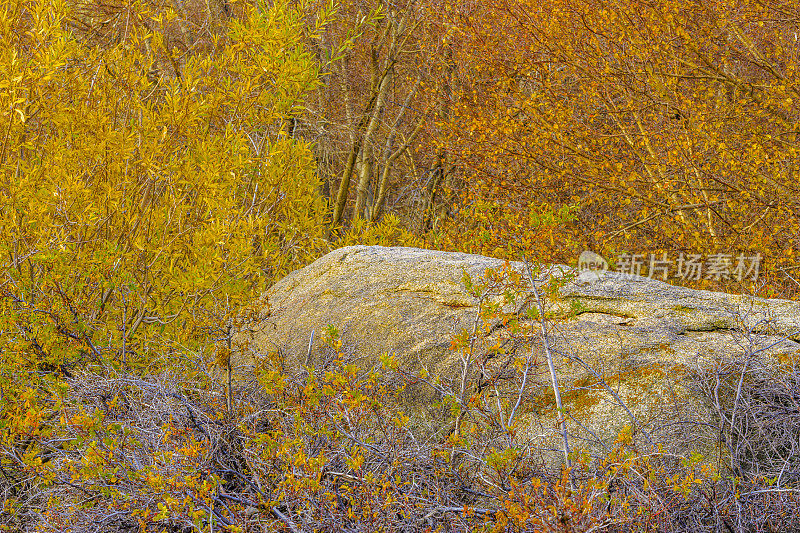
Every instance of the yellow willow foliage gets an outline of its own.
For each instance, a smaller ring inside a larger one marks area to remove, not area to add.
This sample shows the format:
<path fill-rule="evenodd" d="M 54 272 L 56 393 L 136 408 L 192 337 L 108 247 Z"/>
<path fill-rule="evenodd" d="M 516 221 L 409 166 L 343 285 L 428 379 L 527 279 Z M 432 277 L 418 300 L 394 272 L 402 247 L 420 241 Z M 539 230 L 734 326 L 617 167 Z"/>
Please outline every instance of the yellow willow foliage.
<path fill-rule="evenodd" d="M 77 363 L 143 355 L 160 338 L 186 346 L 227 323 L 232 313 L 261 292 L 265 283 L 309 260 L 324 242 L 327 205 L 319 193 L 310 146 L 292 138 L 286 124 L 303 110 L 304 97 L 318 84 L 318 65 L 303 44 L 303 7 L 280 0 L 271 3 L 237 4 L 237 13 L 204 42 L 187 33 L 195 30 L 168 4 L 136 1 L 119 5 L 63 0 L 0 0 L 0 353 L 6 365 L 67 371 Z M 317 27 L 323 27 L 334 8 L 317 13 Z M 176 46 L 176 26 L 184 30 L 183 48 Z"/>
<path fill-rule="evenodd" d="M 589 0 L 540 3 L 527 0 L 499 0 L 491 2 L 454 5 L 444 11 L 450 23 L 458 82 L 447 147 L 468 181 L 461 214 L 448 229 L 454 243 L 508 253 L 514 244 L 555 260 L 572 261 L 584 247 L 610 255 L 623 251 L 681 251 L 691 253 L 760 252 L 771 271 L 793 268 L 800 250 L 799 160 L 797 126 L 800 115 L 800 85 L 798 79 L 800 12 L 794 3 L 748 0 L 722 2 Z M 575 222 L 543 231 L 542 219 L 554 218 L 574 205 Z M 495 210 L 476 231 L 470 220 L 484 220 L 487 209 Z"/>

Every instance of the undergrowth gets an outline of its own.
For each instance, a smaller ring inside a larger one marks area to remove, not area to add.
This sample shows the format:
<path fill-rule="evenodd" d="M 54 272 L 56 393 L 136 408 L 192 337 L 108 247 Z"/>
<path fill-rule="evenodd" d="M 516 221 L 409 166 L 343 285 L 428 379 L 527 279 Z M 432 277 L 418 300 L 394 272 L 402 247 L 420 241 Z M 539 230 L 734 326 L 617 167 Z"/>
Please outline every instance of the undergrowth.
<path fill-rule="evenodd" d="M 684 455 L 664 452 L 659 442 L 646 443 L 629 424 L 601 455 L 572 447 L 569 470 L 552 459 L 559 455 L 521 434 L 507 403 L 492 411 L 482 401 L 491 387 L 471 388 L 466 401 L 423 372 L 406 373 L 391 356 L 366 369 L 344 355 L 334 327 L 326 338 L 327 354 L 318 367 L 295 367 L 280 350 L 264 357 L 249 379 L 239 378 L 229 398 L 217 365 L 202 354 L 183 353 L 183 366 L 163 364 L 150 371 L 100 362 L 64 375 L 40 372 L 37 388 L 19 394 L 19 402 L 4 407 L 0 493 L 3 499 L 2 529 L 7 531 L 166 532 L 203 531 L 582 531 L 770 531 L 800 528 L 795 458 L 798 369 L 791 367 L 744 381 L 737 407 L 721 402 L 719 416 L 733 422 L 732 428 L 719 425 L 720 447 L 736 445 L 721 456 L 733 459 L 729 465 L 689 451 Z M 441 409 L 451 409 L 450 424 L 420 432 L 421 423 L 398 407 L 406 386 L 426 381 L 441 394 Z"/>

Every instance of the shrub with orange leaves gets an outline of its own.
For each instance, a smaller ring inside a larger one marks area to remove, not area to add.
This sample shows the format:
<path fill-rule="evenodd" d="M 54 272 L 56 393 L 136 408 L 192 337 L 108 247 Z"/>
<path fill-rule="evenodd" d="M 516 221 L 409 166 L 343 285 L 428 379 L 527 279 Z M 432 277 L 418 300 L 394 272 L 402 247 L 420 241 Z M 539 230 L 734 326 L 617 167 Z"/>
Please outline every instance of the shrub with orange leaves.
<path fill-rule="evenodd" d="M 710 2 L 581 1 L 538 3 L 525 0 L 500 0 L 480 3 L 452 4 L 442 15 L 452 28 L 454 73 L 457 83 L 447 137 L 441 140 L 465 184 L 461 206 L 438 241 L 444 246 L 492 253 L 513 259 L 518 248 L 553 262 L 572 261 L 584 248 L 612 257 L 621 252 L 733 253 L 742 250 L 761 254 L 774 290 L 800 288 L 793 279 L 800 232 L 797 205 L 798 140 L 794 131 L 800 109 L 798 74 L 797 7 L 780 1 Z M 541 225 L 541 218 L 556 215 L 568 208 L 573 218 L 554 225 Z M 721 286 L 741 290 L 734 280 Z"/>

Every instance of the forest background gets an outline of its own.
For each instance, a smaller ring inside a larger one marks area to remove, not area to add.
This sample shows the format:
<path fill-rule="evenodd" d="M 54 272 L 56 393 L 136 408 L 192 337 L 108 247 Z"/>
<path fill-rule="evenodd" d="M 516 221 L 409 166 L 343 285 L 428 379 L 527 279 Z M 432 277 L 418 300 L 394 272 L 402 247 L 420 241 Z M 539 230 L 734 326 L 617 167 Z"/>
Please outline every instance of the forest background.
<path fill-rule="evenodd" d="M 170 416 L 155 425 L 168 452 L 150 449 L 117 412 L 127 387 L 173 399 L 192 420 L 201 415 L 185 402 L 200 401 L 209 420 L 223 420 L 238 432 L 248 404 L 213 373 L 227 364 L 235 331 L 267 285 L 334 248 L 350 244 L 410 245 L 572 265 L 585 248 L 612 259 L 623 252 L 761 255 L 761 276 L 753 283 L 730 279 L 699 280 L 694 287 L 795 298 L 800 217 L 798 152 L 800 12 L 793 2 L 745 0 L 716 2 L 583 0 L 566 2 L 421 0 L 417 1 L 86 0 L 0 0 L 0 379 L 3 527 L 17 529 L 36 523 L 45 530 L 130 520 L 144 528 L 234 528 L 245 509 L 267 509 L 264 520 L 292 530 L 301 514 L 259 489 L 255 502 L 228 498 L 226 511 L 214 511 L 222 486 L 232 490 L 238 466 L 213 474 L 206 463 L 219 456 L 221 441 L 169 430 Z M 278 455 L 294 453 L 272 434 Z M 319 469 L 307 455 L 297 468 Z M 293 480 L 292 495 L 311 489 Z M 332 507 L 342 510 L 338 491 Z"/>

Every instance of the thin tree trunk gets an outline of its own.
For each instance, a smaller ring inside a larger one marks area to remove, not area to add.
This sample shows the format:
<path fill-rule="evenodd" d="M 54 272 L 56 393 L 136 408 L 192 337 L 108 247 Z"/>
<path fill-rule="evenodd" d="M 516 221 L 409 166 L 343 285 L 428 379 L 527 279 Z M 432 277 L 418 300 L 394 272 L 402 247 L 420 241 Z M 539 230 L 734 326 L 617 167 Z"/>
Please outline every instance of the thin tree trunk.
<path fill-rule="evenodd" d="M 437 151 L 437 161 L 436 165 L 432 170 L 433 174 L 427 185 L 423 208 L 421 230 L 422 232 L 426 232 L 433 226 L 435 205 L 436 194 L 445 175 L 445 157 L 442 149 Z"/>
<path fill-rule="evenodd" d="M 348 195 L 350 183 L 355 165 L 361 149 L 363 138 L 361 133 L 365 126 L 367 120 L 375 106 L 378 95 L 377 93 L 372 95 L 371 99 L 367 106 L 367 110 L 362 117 L 357 126 L 353 137 L 355 140 L 351 149 L 337 194 L 331 226 L 335 227 L 341 222 Z M 384 77 L 389 73 L 387 72 Z"/>
<path fill-rule="evenodd" d="M 360 150 L 360 142 L 357 141 L 353 146 L 350 153 L 337 194 L 331 226 L 337 226 L 341 221 L 343 212 L 345 207 L 349 189 L 350 181 L 358 154 Z"/>
<path fill-rule="evenodd" d="M 536 298 L 539 312 L 539 319 L 543 345 L 547 361 L 556 403 L 557 411 L 557 419 L 562 438 L 563 451 L 565 459 L 565 463 L 569 473 L 570 486 L 574 491 L 574 484 L 570 448 L 563 407 L 557 375 L 554 365 L 553 358 L 550 348 L 548 335 L 545 320 L 545 311 L 541 295 L 535 284 L 527 258 L 523 258 L 526 270 L 532 290 Z"/>
<path fill-rule="evenodd" d="M 359 172 L 359 179 L 356 191 L 356 201 L 354 209 L 354 218 L 360 217 L 371 218 L 371 207 L 366 205 L 366 201 L 372 173 L 373 159 L 373 140 L 382 117 L 389 89 L 394 79 L 394 68 L 405 42 L 410 35 L 406 33 L 409 11 L 405 11 L 399 21 L 389 16 L 388 22 L 379 39 L 373 42 L 372 49 L 372 73 L 378 72 L 378 43 L 389 37 L 389 42 L 387 50 L 386 66 L 381 77 L 373 77 L 373 90 L 377 95 L 376 103 L 372 111 L 372 116 L 361 143 L 361 151 L 358 168 Z"/>
<path fill-rule="evenodd" d="M 370 220 L 374 222 L 379 218 L 384 206 L 387 192 L 388 182 L 392 166 L 395 160 L 403 154 L 414 140 L 424 124 L 424 117 L 420 117 L 417 125 L 411 135 L 400 148 L 392 152 L 394 141 L 397 135 L 397 131 L 400 125 L 403 121 L 412 101 L 416 94 L 421 82 L 421 74 L 418 75 L 412 88 L 407 95 L 402 105 L 399 113 L 391 129 L 390 135 L 386 143 L 384 159 L 384 167 L 378 185 L 378 192 L 370 213 Z"/>
<path fill-rule="evenodd" d="M 394 161 L 404 153 L 414 141 L 424 125 L 424 117 L 419 119 L 417 125 L 412 133 L 402 146 L 395 151 L 391 155 L 386 161 L 379 184 L 377 199 L 374 203 L 370 217 L 371 221 L 376 221 L 380 215 L 385 203 L 387 191 L 388 178 Z"/>
<path fill-rule="evenodd" d="M 367 193 L 368 183 L 371 176 L 372 143 L 372 139 L 377 129 L 386 99 L 386 95 L 393 75 L 394 60 L 392 60 L 377 89 L 377 98 L 368 127 L 362 138 L 360 158 L 361 162 L 359 170 L 359 179 L 356 191 L 356 202 L 354 210 L 354 217 L 361 217 L 363 212 Z"/>

